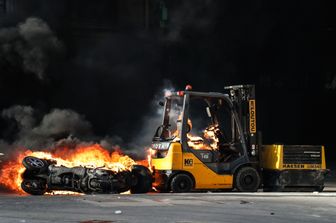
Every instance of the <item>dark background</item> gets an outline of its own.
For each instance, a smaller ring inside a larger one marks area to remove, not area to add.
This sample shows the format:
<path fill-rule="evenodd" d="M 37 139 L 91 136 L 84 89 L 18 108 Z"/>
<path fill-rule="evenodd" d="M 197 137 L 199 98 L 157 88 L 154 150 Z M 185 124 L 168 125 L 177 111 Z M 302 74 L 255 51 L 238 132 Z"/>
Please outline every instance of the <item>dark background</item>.
<path fill-rule="evenodd" d="M 331 168 L 335 162 L 336 90 L 335 49 L 335 26 L 328 10 L 329 6 L 320 1 L 288 1 L 274 2 L 270 1 L 186 0 L 99 0 L 95 1 L 79 0 L 0 0 L 0 27 L 14 27 L 29 17 L 38 17 L 47 23 L 64 46 L 62 53 L 51 59 L 42 79 L 18 67 L 5 63 L 0 63 L 0 110 L 16 105 L 29 105 L 45 113 L 54 108 L 69 108 L 85 116 L 92 125 L 95 135 L 117 135 L 126 140 L 135 136 L 143 126 L 143 117 L 151 112 L 153 97 L 169 80 L 175 88 L 183 89 L 186 84 L 191 84 L 196 91 L 223 91 L 224 85 L 251 83 L 257 86 L 258 128 L 263 131 L 263 143 L 308 144 L 322 144 L 326 146 L 328 167 Z M 4 121 L 0 121 L 1 138 L 10 137 L 5 134 L 7 126 Z"/>

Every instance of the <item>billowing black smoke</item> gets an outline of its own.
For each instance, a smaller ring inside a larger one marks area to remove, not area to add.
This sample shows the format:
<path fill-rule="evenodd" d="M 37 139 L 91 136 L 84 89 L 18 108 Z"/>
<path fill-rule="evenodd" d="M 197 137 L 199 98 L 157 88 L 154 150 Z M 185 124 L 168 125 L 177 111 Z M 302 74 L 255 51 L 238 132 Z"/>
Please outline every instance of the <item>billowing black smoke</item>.
<path fill-rule="evenodd" d="M 32 107 L 26 106 L 16 105 L 2 111 L 1 115 L 3 119 L 6 119 L 8 124 L 8 135 L 14 136 L 11 140 L 1 139 L 0 144 L 2 151 L 9 151 L 18 148 L 23 147 L 35 150 L 41 149 L 52 148 L 58 141 L 71 138 L 88 139 L 92 136 L 91 124 L 81 115 L 70 109 L 53 109 L 48 113 L 38 120 L 36 112 Z"/>
<path fill-rule="evenodd" d="M 45 72 L 54 55 L 60 54 L 63 48 L 63 44 L 57 38 L 45 22 L 38 18 L 31 17 L 26 19 L 23 23 L 19 23 L 16 27 L 0 29 L 0 67 L 20 67 L 27 73 L 35 74 L 39 79 L 43 79 L 45 76 Z"/>
<path fill-rule="evenodd" d="M 167 16 L 169 17 L 169 24 L 166 25 L 168 30 L 167 34 L 164 38 L 165 41 L 177 42 L 182 41 L 187 34 L 186 32 L 193 30 L 208 30 L 213 28 L 216 15 L 218 13 L 216 5 L 213 0 L 187 0 L 181 1 L 179 5 L 174 4 L 167 0 L 165 7 L 171 8 L 170 9 Z"/>
<path fill-rule="evenodd" d="M 117 135 L 110 135 L 98 136 L 94 134 L 91 123 L 82 115 L 70 109 L 51 109 L 48 113 L 44 114 L 30 106 L 15 105 L 1 111 L 0 118 L 6 121 L 6 135 L 11 136 L 0 140 L 0 147 L 2 152 L 9 153 L 19 148 L 27 148 L 33 150 L 39 150 L 52 149 L 63 145 L 74 149 L 77 145 L 98 143 L 107 149 L 112 150 L 117 146 L 121 146 L 125 152 L 134 154 L 138 157 L 145 157 L 145 150 L 150 144 L 156 129 L 161 124 L 163 108 L 158 103 L 163 100 L 166 91 L 174 91 L 173 83 L 165 79 L 164 84 L 159 92 L 155 94 L 149 107 L 146 115 L 143 116 L 141 123 L 137 128 L 137 133 L 131 137 L 127 138 Z"/>
<path fill-rule="evenodd" d="M 241 3 L 236 1 L 216 0 L 150 0 L 150 9 L 147 18 L 142 1 L 129 0 L 111 1 L 76 1 L 28 0 L 7 2 L 17 2 L 18 12 L 1 14 L 0 31 L 0 111 L 5 110 L 15 105 L 32 106 L 33 121 L 28 119 L 24 123 L 33 123 L 30 128 L 24 127 L 12 117 L 0 117 L 0 137 L 5 145 L 19 141 L 21 135 L 29 142 L 29 136 L 25 136 L 26 129 L 34 129 L 41 125 L 44 116 L 52 112 L 54 108 L 71 109 L 91 123 L 91 132 L 88 137 L 77 131 L 65 131 L 47 130 L 46 137 L 56 141 L 61 138 L 69 140 L 69 132 L 75 132 L 72 137 L 101 142 L 107 145 L 133 143 L 130 149 L 149 141 L 156 128 L 156 119 L 150 120 L 151 114 L 157 111 L 150 106 L 153 96 L 162 86 L 164 79 L 169 79 L 180 89 L 191 83 L 196 91 L 222 91 L 225 85 L 249 83 L 257 85 L 258 127 L 263 133 L 265 143 L 312 144 L 326 144 L 328 152 L 335 147 L 334 133 L 324 126 L 335 126 L 333 102 L 336 94 L 334 52 L 332 45 L 334 39 L 331 34 L 336 30 L 332 20 L 320 21 L 322 5 L 317 2 L 305 2 L 294 4 L 270 1 Z M 137 137 L 146 124 L 150 126 L 148 135 Z M 11 15 L 20 23 L 8 22 L 1 18 Z M 327 157 L 332 160 L 335 156 L 330 153 Z M 43 19 L 27 18 L 32 15 Z M 321 49 L 332 53 L 322 54 Z M 147 27 L 143 16 L 148 19 Z M 64 52 L 64 57 L 58 58 Z"/>
<path fill-rule="evenodd" d="M 62 66 L 71 67 L 62 73 L 62 67 L 56 78 L 49 75 L 48 68 L 54 56 L 64 51 L 65 47 L 45 22 L 38 18 L 31 17 L 20 23 L 16 27 L 0 29 L 0 67 L 3 73 L 3 78 L 13 73 L 16 78 L 21 78 L 21 75 L 34 74 L 43 87 L 51 87 L 44 92 L 63 98 L 63 103 L 69 100 L 76 103 L 76 99 L 71 96 L 78 94 L 82 95 L 84 91 L 91 91 L 85 107 L 86 111 L 94 109 L 95 116 L 101 111 L 112 109 L 117 114 L 105 115 L 104 120 L 109 121 L 118 116 L 117 110 L 106 103 L 103 107 L 90 105 L 91 98 L 95 101 L 100 97 L 96 93 L 96 86 L 84 87 L 83 82 L 93 77 L 92 70 L 96 76 L 94 80 L 88 82 L 94 85 L 95 81 L 104 78 L 106 83 L 114 84 L 113 76 L 105 76 L 107 72 L 114 74 L 128 82 L 128 78 L 142 79 L 137 74 L 144 72 L 148 69 L 147 75 L 155 80 L 157 72 L 150 72 L 158 66 L 151 68 L 150 63 L 156 63 L 158 52 L 151 50 L 155 44 L 140 36 L 133 38 L 115 35 L 112 39 L 102 38 L 99 44 L 89 47 L 80 48 L 78 55 L 72 60 Z M 161 120 L 158 103 L 163 97 L 163 88 L 171 88 L 172 84 L 168 81 L 164 81 L 163 87 L 160 81 L 152 91 L 159 89 L 159 93 L 150 96 L 149 101 L 154 98 L 148 107 L 144 106 L 138 111 L 143 117 L 136 121 L 128 119 L 124 121 L 134 122 L 134 128 L 109 126 L 115 131 L 96 134 L 94 128 L 85 116 L 72 109 L 67 109 L 50 108 L 46 108 L 46 97 L 37 103 L 13 104 L 4 108 L 0 114 L 2 137 L 0 137 L 0 151 L 7 153 L 21 147 L 28 148 L 33 150 L 48 149 L 63 145 L 74 145 L 86 143 L 100 143 L 104 148 L 111 149 L 118 144 L 129 151 L 142 153 L 144 147 L 149 145 L 154 132 Z M 60 79 L 67 82 L 59 89 L 54 87 Z M 127 131 L 131 133 L 128 137 L 119 135 L 118 131 Z M 142 59 L 131 60 L 135 55 L 139 56 L 139 53 L 147 56 Z M 30 93 L 35 90 L 29 88 L 24 97 L 31 98 Z M 145 42 L 147 46 L 140 48 L 141 42 Z M 18 82 L 19 91 L 21 86 L 23 82 Z M 124 51 L 131 47 L 129 53 Z M 50 78 L 49 82 L 41 81 Z M 56 91 L 50 92 L 53 88 Z M 124 126 L 129 126 L 127 122 Z M 132 43 L 133 39 L 137 42 Z M 123 109 L 119 112 L 124 113 Z"/>

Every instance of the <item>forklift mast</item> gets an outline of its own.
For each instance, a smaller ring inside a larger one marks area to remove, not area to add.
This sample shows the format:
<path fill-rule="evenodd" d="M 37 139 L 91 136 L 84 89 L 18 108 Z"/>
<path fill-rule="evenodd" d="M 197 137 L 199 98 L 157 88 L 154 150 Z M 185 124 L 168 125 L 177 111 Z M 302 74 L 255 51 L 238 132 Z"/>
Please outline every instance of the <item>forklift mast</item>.
<path fill-rule="evenodd" d="M 256 108 L 255 89 L 255 85 L 235 85 L 233 86 L 226 86 L 224 89 L 229 91 L 229 96 L 238 114 L 243 131 L 243 133 L 247 146 L 249 152 L 251 157 L 251 162 L 253 159 L 254 156 L 256 162 L 258 155 L 257 129 L 256 122 Z"/>

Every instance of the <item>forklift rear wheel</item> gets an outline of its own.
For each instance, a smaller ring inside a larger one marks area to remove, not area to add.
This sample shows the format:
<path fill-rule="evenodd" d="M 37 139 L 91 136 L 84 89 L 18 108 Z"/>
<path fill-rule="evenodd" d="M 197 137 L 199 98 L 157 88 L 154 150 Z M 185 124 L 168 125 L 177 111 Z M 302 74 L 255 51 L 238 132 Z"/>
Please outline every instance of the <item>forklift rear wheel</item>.
<path fill-rule="evenodd" d="M 261 180 L 260 176 L 258 172 L 255 168 L 251 167 L 241 167 L 243 168 L 239 169 L 235 175 L 235 187 L 238 191 L 243 192 L 256 192 L 260 186 Z"/>
<path fill-rule="evenodd" d="M 191 177 L 189 175 L 185 174 L 178 174 L 173 177 L 173 178 L 170 185 L 171 187 L 172 192 L 177 193 L 183 193 L 191 191 L 191 190 L 193 187 L 193 181 Z"/>

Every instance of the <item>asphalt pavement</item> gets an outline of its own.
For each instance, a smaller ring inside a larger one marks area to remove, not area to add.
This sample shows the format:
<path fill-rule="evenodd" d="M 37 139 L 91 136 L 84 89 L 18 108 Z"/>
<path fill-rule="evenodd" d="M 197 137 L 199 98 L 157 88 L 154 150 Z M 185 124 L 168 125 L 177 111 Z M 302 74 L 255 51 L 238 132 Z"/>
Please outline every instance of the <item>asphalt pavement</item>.
<path fill-rule="evenodd" d="M 335 222 L 336 216 L 336 192 L 288 193 L 208 193 L 202 193 L 174 194 L 170 193 L 164 194 L 141 194 L 129 195 L 125 194 L 103 195 L 92 195 L 22 196 L 10 194 L 0 194 L 0 223 L 61 222 L 96 223 L 123 222 L 172 222 L 176 223 L 199 222 L 301 222 Z"/>

